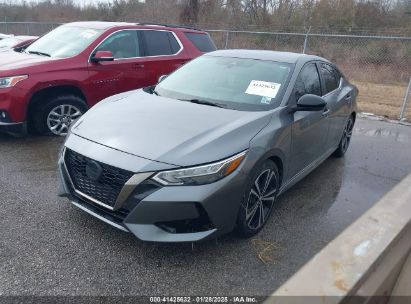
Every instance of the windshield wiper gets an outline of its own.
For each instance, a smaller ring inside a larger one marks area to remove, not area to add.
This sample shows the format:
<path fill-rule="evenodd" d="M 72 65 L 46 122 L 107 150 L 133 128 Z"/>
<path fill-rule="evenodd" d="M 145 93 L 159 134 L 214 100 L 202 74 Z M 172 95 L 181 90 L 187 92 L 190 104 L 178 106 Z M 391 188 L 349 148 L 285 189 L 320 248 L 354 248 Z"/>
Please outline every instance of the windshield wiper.
<path fill-rule="evenodd" d="M 180 99 L 181 101 L 185 101 L 197 104 L 212 106 L 221 108 L 225 108 L 227 107 L 223 104 L 216 103 L 205 100 L 195 99 L 183 100 L 185 99 Z"/>
<path fill-rule="evenodd" d="M 42 56 L 51 57 L 51 55 L 43 52 L 35 51 L 29 51 L 26 53 L 38 55 Z"/>

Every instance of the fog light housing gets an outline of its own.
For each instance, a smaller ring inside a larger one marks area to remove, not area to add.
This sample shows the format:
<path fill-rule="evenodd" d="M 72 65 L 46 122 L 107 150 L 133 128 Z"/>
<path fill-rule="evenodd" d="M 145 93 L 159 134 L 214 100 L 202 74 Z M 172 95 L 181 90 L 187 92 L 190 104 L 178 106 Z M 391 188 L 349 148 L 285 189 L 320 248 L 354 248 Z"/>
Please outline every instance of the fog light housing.
<path fill-rule="evenodd" d="M 10 123 L 11 121 L 9 116 L 7 112 L 8 111 L 0 110 L 0 122 L 6 123 Z"/>

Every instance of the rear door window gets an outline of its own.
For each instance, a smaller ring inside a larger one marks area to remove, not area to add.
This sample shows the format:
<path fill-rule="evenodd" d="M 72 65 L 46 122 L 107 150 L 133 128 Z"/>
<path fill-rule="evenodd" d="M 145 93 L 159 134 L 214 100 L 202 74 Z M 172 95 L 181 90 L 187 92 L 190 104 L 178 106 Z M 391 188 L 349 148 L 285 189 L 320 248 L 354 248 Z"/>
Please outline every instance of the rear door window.
<path fill-rule="evenodd" d="M 325 90 L 324 95 L 328 94 L 328 93 L 333 91 L 339 87 L 340 80 L 341 76 L 339 72 L 329 64 L 321 63 L 320 66 L 321 72 L 324 82 L 325 86 Z"/>
<path fill-rule="evenodd" d="M 216 47 L 208 34 L 194 33 L 185 33 L 186 37 L 190 40 L 197 49 L 202 52 L 211 52 L 216 50 Z"/>
<path fill-rule="evenodd" d="M 153 56 L 172 55 L 176 54 L 181 49 L 180 45 L 173 34 L 171 32 L 165 31 L 145 30 L 140 32 L 142 36 L 145 44 L 145 56 Z"/>
<path fill-rule="evenodd" d="M 315 63 L 311 63 L 304 66 L 297 79 L 295 86 L 295 94 L 296 102 L 302 96 L 308 94 L 312 94 L 316 95 L 321 96 L 321 88 L 320 79 L 317 68 Z"/>

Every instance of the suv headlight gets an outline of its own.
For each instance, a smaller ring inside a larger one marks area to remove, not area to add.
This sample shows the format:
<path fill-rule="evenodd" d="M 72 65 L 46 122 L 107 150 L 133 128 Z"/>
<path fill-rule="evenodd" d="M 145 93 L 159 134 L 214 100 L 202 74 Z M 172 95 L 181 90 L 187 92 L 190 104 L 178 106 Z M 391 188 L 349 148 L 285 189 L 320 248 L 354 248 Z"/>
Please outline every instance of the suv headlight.
<path fill-rule="evenodd" d="M 166 186 L 189 185 L 200 185 L 212 183 L 227 176 L 237 169 L 246 156 L 247 150 L 225 160 L 210 164 L 188 168 L 160 172 L 153 177 L 154 180 L 161 184 Z"/>
<path fill-rule="evenodd" d="M 20 76 L 8 77 L 0 78 L 0 88 L 7 88 L 15 86 L 18 83 L 28 78 L 28 75 L 22 75 Z"/>

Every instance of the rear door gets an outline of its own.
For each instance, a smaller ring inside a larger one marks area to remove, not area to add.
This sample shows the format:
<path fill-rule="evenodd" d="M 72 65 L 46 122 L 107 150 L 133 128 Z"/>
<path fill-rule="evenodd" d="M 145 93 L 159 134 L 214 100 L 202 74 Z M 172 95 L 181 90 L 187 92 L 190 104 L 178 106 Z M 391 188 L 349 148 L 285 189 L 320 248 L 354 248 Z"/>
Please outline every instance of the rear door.
<path fill-rule="evenodd" d="M 181 66 L 189 60 L 178 55 L 183 51 L 183 45 L 177 37 L 172 31 L 162 30 L 140 30 L 139 32 L 141 37 L 143 48 L 143 57 L 141 61 L 145 71 L 148 85 L 152 85 L 156 84 L 160 76 L 169 74 Z"/>
<path fill-rule="evenodd" d="M 291 156 L 291 161 L 289 167 L 291 177 L 292 177 L 321 157 L 326 151 L 326 142 L 329 126 L 326 112 L 320 111 L 298 111 L 293 114 L 292 133 Z M 294 107 L 300 97 L 306 94 L 322 95 L 320 76 L 315 62 L 310 62 L 305 65 L 298 76 L 289 105 Z"/>
<path fill-rule="evenodd" d="M 110 51 L 113 53 L 115 60 L 110 62 L 102 62 L 96 63 L 89 61 L 89 70 L 90 76 L 88 84 L 91 89 L 92 99 L 98 101 L 110 96 L 123 92 L 143 87 L 147 85 L 146 74 L 144 70 L 144 64 L 141 57 L 142 53 L 142 48 L 141 39 L 136 30 L 120 30 L 108 36 L 93 52 L 91 56 L 98 51 Z"/>
<path fill-rule="evenodd" d="M 327 102 L 327 107 L 330 111 L 328 115 L 329 123 L 330 124 L 328 137 L 326 143 L 328 150 L 334 147 L 339 143 L 349 113 L 350 105 L 352 101 L 352 97 L 350 93 L 350 90 L 342 87 L 342 77 L 338 70 L 331 64 L 324 62 L 319 62 L 318 65 L 322 80 L 323 94 L 323 99 Z"/>

